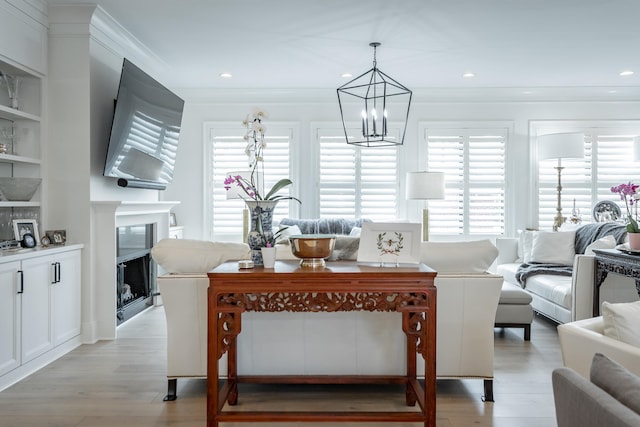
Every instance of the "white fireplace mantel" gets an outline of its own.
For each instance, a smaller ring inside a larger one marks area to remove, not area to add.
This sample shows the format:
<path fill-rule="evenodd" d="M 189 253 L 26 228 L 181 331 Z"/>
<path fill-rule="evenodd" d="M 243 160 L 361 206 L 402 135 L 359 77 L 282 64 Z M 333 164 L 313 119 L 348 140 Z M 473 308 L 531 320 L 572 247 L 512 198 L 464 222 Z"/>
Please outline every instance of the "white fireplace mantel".
<path fill-rule="evenodd" d="M 116 228 L 122 226 L 144 224 L 155 224 L 156 233 L 155 237 L 156 241 L 168 237 L 169 227 L 169 211 L 180 202 L 173 201 L 141 202 L 128 201 L 91 201 L 93 223 L 92 224 L 92 241 L 96 242 L 91 253 L 92 275 L 92 280 L 94 284 L 95 340 L 116 339 L 116 290 L 117 270 L 116 261 L 117 253 Z"/>

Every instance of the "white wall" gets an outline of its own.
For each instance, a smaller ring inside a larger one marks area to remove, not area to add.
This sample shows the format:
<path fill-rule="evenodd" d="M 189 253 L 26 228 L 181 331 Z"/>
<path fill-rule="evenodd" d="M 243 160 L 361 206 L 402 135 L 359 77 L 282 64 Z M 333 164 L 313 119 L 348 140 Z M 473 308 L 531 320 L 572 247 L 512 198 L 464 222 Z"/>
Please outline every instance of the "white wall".
<path fill-rule="evenodd" d="M 531 202 L 535 194 L 531 184 L 532 177 L 529 160 L 529 132 L 530 122 L 536 120 L 640 120 L 640 102 L 478 102 L 430 102 L 418 93 L 414 95 L 405 142 L 401 150 L 403 165 L 408 171 L 424 169 L 419 163 L 418 152 L 418 123 L 426 121 L 496 121 L 512 123 L 514 134 L 509 137 L 507 175 L 507 214 L 508 234 L 514 234 L 515 230 L 531 226 L 535 218 Z M 203 123 L 209 121 L 236 121 L 240 129 L 242 119 L 253 107 L 259 106 L 268 110 L 270 116 L 267 122 L 272 121 L 298 122 L 300 126 L 300 139 L 299 161 L 304 162 L 310 160 L 304 154 L 314 141 L 311 132 L 311 123 L 319 121 L 340 121 L 337 99 L 333 90 L 320 95 L 314 89 L 306 96 L 303 90 L 291 100 L 276 92 L 264 91 L 254 91 L 255 102 L 245 92 L 237 91 L 237 101 L 233 100 L 233 90 L 219 95 L 213 93 L 206 99 L 187 91 L 184 96 L 187 100 L 174 181 L 160 196 L 166 200 L 178 200 L 182 203 L 174 209 L 180 225 L 185 226 L 185 237 L 197 239 L 207 238 L 205 209 L 203 144 L 205 139 Z M 302 195 L 305 187 L 314 185 L 303 173 L 302 177 L 292 177 L 298 186 L 298 194 Z M 419 221 L 419 206 L 406 206 L 407 218 Z M 301 216 L 309 217 L 303 202 Z M 318 102 L 298 101 L 317 98 Z"/>

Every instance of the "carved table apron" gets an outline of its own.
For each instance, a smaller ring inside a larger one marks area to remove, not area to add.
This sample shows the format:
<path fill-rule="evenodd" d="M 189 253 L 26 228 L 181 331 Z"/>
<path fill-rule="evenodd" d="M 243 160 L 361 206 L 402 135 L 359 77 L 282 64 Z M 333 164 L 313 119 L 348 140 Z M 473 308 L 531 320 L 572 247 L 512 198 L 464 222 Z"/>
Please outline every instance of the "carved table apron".
<path fill-rule="evenodd" d="M 640 297 L 640 255 L 632 255 L 623 253 L 615 249 L 594 249 L 595 259 L 593 301 L 593 316 L 596 317 L 600 315 L 600 287 L 606 278 L 608 273 L 610 272 L 632 278 L 634 278 L 637 292 Z"/>
<path fill-rule="evenodd" d="M 296 261 L 277 261 L 274 269 L 239 269 L 237 261 L 225 263 L 209 272 L 208 307 L 207 427 L 217 427 L 219 422 L 289 422 L 348 421 L 423 422 L 425 427 L 436 427 L 436 378 L 435 374 L 436 342 L 436 289 L 434 285 L 435 272 L 425 265 L 403 265 L 399 267 L 380 267 L 347 261 L 331 262 L 323 269 L 301 269 Z M 402 313 L 402 329 L 406 336 L 406 350 L 407 364 L 406 375 L 370 375 L 300 376 L 292 375 L 238 376 L 237 371 L 236 339 L 241 330 L 241 316 L 244 311 L 271 312 L 289 311 L 296 312 L 328 312 L 357 310 L 374 311 L 396 311 Z M 238 383 L 253 383 L 344 384 L 405 384 L 407 406 L 419 405 L 420 411 L 375 412 L 335 411 L 236 411 L 224 409 L 225 402 L 234 407 L 238 400 Z M 227 377 L 220 388 L 218 361 L 226 351 L 228 364 Z M 417 353 L 425 359 L 424 388 L 416 376 Z"/>

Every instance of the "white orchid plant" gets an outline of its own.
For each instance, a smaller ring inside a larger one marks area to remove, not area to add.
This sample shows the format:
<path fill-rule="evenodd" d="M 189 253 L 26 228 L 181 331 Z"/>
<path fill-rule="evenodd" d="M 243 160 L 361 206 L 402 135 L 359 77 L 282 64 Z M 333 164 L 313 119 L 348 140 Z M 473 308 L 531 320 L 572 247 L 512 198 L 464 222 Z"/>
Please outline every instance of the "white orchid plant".
<path fill-rule="evenodd" d="M 245 178 L 240 175 L 231 176 L 227 176 L 224 182 L 225 190 L 230 190 L 233 185 L 239 187 L 245 199 L 260 201 L 295 200 L 301 203 L 299 199 L 291 196 L 277 195 L 278 191 L 292 184 L 291 180 L 287 178 L 282 179 L 275 183 L 266 195 L 261 187 L 263 183 L 258 178 L 259 173 L 263 173 L 264 168 L 263 159 L 263 152 L 266 147 L 265 137 L 266 127 L 262 121 L 268 117 L 268 113 L 264 110 L 259 108 L 254 108 L 246 117 L 242 122 L 246 129 L 244 139 L 247 143 L 245 150 L 249 162 L 249 166 L 251 173 L 249 179 Z"/>

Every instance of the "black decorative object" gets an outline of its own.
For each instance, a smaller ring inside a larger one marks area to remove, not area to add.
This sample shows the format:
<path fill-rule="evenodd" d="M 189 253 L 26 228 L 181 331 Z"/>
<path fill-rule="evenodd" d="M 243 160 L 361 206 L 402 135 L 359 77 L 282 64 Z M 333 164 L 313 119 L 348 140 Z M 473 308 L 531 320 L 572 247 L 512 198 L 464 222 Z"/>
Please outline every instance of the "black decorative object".
<path fill-rule="evenodd" d="M 373 68 L 338 88 L 337 92 L 343 126 L 347 143 L 369 147 L 402 145 L 405 136 L 412 94 L 410 90 L 377 68 L 376 49 L 382 44 L 378 42 L 373 42 L 368 45 L 374 48 Z M 348 122 L 360 122 L 359 132 L 353 134 L 353 128 L 349 131 Z M 388 122 L 400 123 L 399 132 L 390 132 Z"/>

